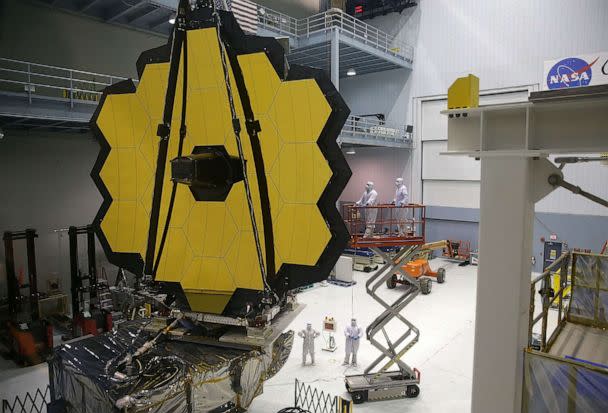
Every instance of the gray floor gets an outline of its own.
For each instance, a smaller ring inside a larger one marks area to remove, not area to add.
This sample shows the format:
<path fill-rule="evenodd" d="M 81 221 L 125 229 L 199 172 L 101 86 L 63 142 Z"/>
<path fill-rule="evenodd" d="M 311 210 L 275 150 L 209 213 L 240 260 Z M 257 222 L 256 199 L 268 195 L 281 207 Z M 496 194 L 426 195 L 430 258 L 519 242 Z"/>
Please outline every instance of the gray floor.
<path fill-rule="evenodd" d="M 566 323 L 562 332 L 560 333 L 552 347 L 550 353 L 559 356 L 569 356 L 605 365 L 608 365 L 608 331 L 576 324 Z"/>
<path fill-rule="evenodd" d="M 472 376 L 474 321 L 477 267 L 473 266 L 460 267 L 456 264 L 437 259 L 430 262 L 432 267 L 445 266 L 447 270 L 446 283 L 441 285 L 434 283 L 431 294 L 425 296 L 419 295 L 405 310 L 406 317 L 420 329 L 420 340 L 407 354 L 404 359 L 407 363 L 421 371 L 421 393 L 417 399 L 370 402 L 356 407 L 356 413 L 392 411 L 405 412 L 451 413 L 470 411 Z M 338 349 L 334 354 L 318 350 L 316 366 L 301 367 L 301 339 L 297 338 L 294 349 L 287 363 L 275 377 L 265 383 L 264 393 L 254 401 L 249 411 L 253 413 L 270 413 L 293 404 L 294 379 L 296 378 L 324 391 L 347 398 L 344 385 L 344 375 L 362 373 L 364 368 L 380 353 L 366 341 L 362 341 L 359 356 L 359 369 L 342 367 L 344 342 L 343 337 L 337 336 Z M 318 287 L 300 294 L 298 299 L 308 305 L 291 327 L 295 329 L 303 328 L 308 321 L 320 329 L 322 320 L 327 314 L 335 317 L 339 323 L 338 330 L 342 330 L 353 314 L 362 326 L 367 326 L 380 312 L 382 308 L 365 293 L 365 282 L 370 274 L 355 272 L 355 278 L 358 282 L 354 287 L 346 288 L 334 286 Z M 383 296 L 397 298 L 400 294 L 399 288 L 391 290 L 381 287 L 379 291 Z M 402 329 L 398 323 L 388 328 Z M 317 344 L 320 348 L 323 341 L 317 340 Z"/>
<path fill-rule="evenodd" d="M 390 411 L 439 413 L 466 412 L 470 410 L 473 352 L 474 316 L 477 266 L 462 267 L 435 259 L 431 263 L 434 268 L 440 265 L 447 268 L 447 281 L 444 285 L 434 284 L 430 295 L 418 296 L 405 310 L 406 317 L 420 329 L 420 341 L 405 355 L 405 362 L 420 370 L 422 375 L 421 394 L 417 399 L 372 402 L 356 407 L 357 413 Z M 301 339 L 297 338 L 291 355 L 283 369 L 273 378 L 265 383 L 264 393 L 255 400 L 249 410 L 252 413 L 271 413 L 293 404 L 295 378 L 332 394 L 348 397 L 344 387 L 344 375 L 362 373 L 364 368 L 379 354 L 367 341 L 362 341 L 359 356 L 359 368 L 346 368 L 341 365 L 343 360 L 344 339 L 340 333 L 353 315 L 363 328 L 378 315 L 381 309 L 365 292 L 365 282 L 370 274 L 355 272 L 355 278 L 358 283 L 353 287 L 319 286 L 299 294 L 299 300 L 308 305 L 290 327 L 297 330 L 305 327 L 306 322 L 311 322 L 316 329 L 321 330 L 322 319 L 327 315 L 337 318 L 339 332 L 337 336 L 338 350 L 334 353 L 322 351 L 323 337 L 317 339 L 316 366 L 301 367 Z M 0 360 L 0 398 L 23 393 L 28 390 L 48 384 L 46 365 L 24 368 L 16 368 L 8 362 Z M 382 287 L 379 291 L 388 298 L 396 298 L 400 293 L 399 289 L 389 290 Z M 390 324 L 388 330 L 401 331 L 402 327 L 397 324 Z"/>

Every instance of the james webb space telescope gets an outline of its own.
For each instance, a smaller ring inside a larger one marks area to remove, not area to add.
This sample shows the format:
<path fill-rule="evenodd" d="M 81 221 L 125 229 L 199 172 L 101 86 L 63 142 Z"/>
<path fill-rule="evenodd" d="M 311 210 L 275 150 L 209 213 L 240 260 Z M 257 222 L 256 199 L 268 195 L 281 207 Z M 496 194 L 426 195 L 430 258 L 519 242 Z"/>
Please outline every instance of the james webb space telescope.
<path fill-rule="evenodd" d="M 105 199 L 95 221 L 99 238 L 110 262 L 143 278 L 134 295 L 152 301 L 159 313 L 151 318 L 124 322 L 117 332 L 75 342 L 58 350 L 51 364 L 52 394 L 74 411 L 125 409 L 129 411 L 231 411 L 244 408 L 262 391 L 262 382 L 281 368 L 291 349 L 294 332 L 282 333 L 300 307 L 289 290 L 327 278 L 349 238 L 335 204 L 351 173 L 335 141 L 350 111 L 323 71 L 300 66 L 287 66 L 282 48 L 275 39 L 245 35 L 231 13 L 216 9 L 212 2 L 198 1 L 194 6 L 183 0 L 179 4 L 174 31 L 167 45 L 142 53 L 136 64 L 140 79 L 137 89 L 130 79 L 107 88 L 91 123 L 102 148 L 91 176 Z"/>

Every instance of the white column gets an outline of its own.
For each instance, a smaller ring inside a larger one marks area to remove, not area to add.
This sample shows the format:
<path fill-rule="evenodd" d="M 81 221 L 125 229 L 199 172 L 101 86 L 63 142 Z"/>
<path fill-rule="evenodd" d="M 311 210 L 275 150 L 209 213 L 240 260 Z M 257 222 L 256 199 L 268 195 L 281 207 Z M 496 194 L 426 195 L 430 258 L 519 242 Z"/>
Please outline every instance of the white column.
<path fill-rule="evenodd" d="M 479 254 L 480 258 L 478 270 L 473 379 L 472 413 L 521 413 L 523 365 L 523 350 L 527 343 L 528 315 L 534 211 L 533 170 L 535 161 L 530 158 L 516 157 L 482 157 L 481 162 L 481 180 Z"/>
<path fill-rule="evenodd" d="M 340 70 L 339 47 L 339 33 L 338 28 L 334 27 L 331 32 L 331 55 L 330 59 L 331 71 L 331 80 L 337 90 L 339 90 L 339 76 Z"/>

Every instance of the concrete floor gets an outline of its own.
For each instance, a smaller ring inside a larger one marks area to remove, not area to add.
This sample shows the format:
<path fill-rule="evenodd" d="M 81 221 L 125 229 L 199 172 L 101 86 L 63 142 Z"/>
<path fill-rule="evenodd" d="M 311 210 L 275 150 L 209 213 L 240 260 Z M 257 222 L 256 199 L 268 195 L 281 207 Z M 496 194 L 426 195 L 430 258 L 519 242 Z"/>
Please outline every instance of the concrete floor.
<path fill-rule="evenodd" d="M 362 413 L 387 411 L 441 413 L 470 411 L 472 376 L 475 301 L 477 266 L 460 267 L 456 264 L 438 259 L 431 261 L 431 267 L 445 266 L 446 270 L 446 284 L 434 284 L 431 294 L 418 296 L 404 311 L 405 317 L 420 329 L 420 340 L 404 357 L 405 362 L 421 371 L 421 392 L 419 398 L 368 403 L 356 406 L 355 410 Z M 302 340 L 297 338 L 291 355 L 283 369 L 274 377 L 265 383 L 264 393 L 255 400 L 249 409 L 250 413 L 263 413 L 276 412 L 282 408 L 293 405 L 295 378 L 331 394 L 349 398 L 344 386 L 344 375 L 363 373 L 364 368 L 378 356 L 379 352 L 366 341 L 362 341 L 359 353 L 359 368 L 346 368 L 341 365 L 344 357 L 344 338 L 342 334 L 337 334 L 338 348 L 335 353 L 321 352 L 322 338 L 317 339 L 316 366 L 301 367 L 301 352 Z M 337 319 L 340 333 L 353 315 L 364 329 L 383 309 L 365 293 L 365 283 L 371 274 L 355 272 L 356 286 L 347 288 L 331 285 L 315 288 L 299 294 L 299 300 L 307 306 L 290 327 L 297 330 L 303 328 L 308 321 L 320 332 L 322 319 L 328 314 Z M 400 287 L 393 291 L 382 287 L 378 291 L 383 297 L 395 299 L 401 294 Z M 398 323 L 388 329 L 403 329 Z"/>
<path fill-rule="evenodd" d="M 608 365 L 608 333 L 606 330 L 570 323 L 566 323 L 563 330 L 557 338 L 550 350 L 551 354 L 563 357 L 569 356 L 599 364 Z"/>
<path fill-rule="evenodd" d="M 441 285 L 434 283 L 431 295 L 419 295 L 405 310 L 404 315 L 420 329 L 420 340 L 407 354 L 404 359 L 407 363 L 421 371 L 421 393 L 417 399 L 410 399 L 367 403 L 356 407 L 357 413 L 388 411 L 442 413 L 470 411 L 473 352 L 474 318 L 477 266 L 460 267 L 456 264 L 437 259 L 431 262 L 432 267 L 444 266 L 447 270 L 446 283 Z M 364 368 L 380 353 L 363 339 L 359 353 L 359 368 L 346 368 L 341 365 L 344 357 L 344 336 L 340 333 L 353 315 L 364 329 L 380 312 L 381 307 L 365 293 L 365 282 L 371 274 L 355 272 L 355 287 L 319 286 L 301 293 L 298 299 L 307 306 L 290 327 L 296 330 L 303 328 L 307 322 L 313 323 L 314 328 L 320 331 L 323 318 L 328 314 L 338 320 L 337 351 L 333 353 L 322 351 L 323 341 L 322 336 L 317 340 L 316 366 L 301 367 L 301 339 L 296 337 L 293 351 L 285 366 L 277 375 L 265 383 L 264 393 L 255 400 L 249 409 L 250 413 L 271 413 L 292 405 L 294 400 L 294 382 L 296 378 L 330 394 L 348 398 L 344 385 L 344 375 L 362 373 Z M 48 382 L 46 365 L 24 368 L 16 368 L 8 362 L 0 359 L 0 398 L 13 397 L 26 391 L 45 386 Z M 402 286 L 392 291 L 382 287 L 378 291 L 389 299 L 399 297 Z M 391 324 L 387 330 L 397 332 L 403 330 L 399 324 Z"/>

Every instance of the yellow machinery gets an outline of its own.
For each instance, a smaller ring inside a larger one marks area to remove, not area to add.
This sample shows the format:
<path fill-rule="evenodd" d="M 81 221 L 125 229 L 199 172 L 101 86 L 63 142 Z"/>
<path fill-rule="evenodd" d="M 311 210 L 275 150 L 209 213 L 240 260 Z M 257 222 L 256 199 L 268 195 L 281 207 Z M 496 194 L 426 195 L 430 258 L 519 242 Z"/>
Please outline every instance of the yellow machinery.
<path fill-rule="evenodd" d="M 303 306 L 297 303 L 291 289 L 326 279 L 348 241 L 348 232 L 335 205 L 351 174 L 336 139 L 350 111 L 323 71 L 299 66 L 287 67 L 283 49 L 276 39 L 245 35 L 231 13 L 218 9 L 212 0 L 180 0 L 169 44 L 144 52 L 136 62 L 140 80 L 137 89 L 131 79 L 106 88 L 91 124 L 102 149 L 91 174 L 104 199 L 93 225 L 110 262 L 135 274 L 140 281 L 136 290 L 125 288 L 126 301 L 153 304 L 141 307 L 143 320 L 127 320 L 114 332 L 83 340 L 55 351 L 53 381 L 77 386 L 73 392 L 57 387 L 56 399 L 61 397 L 78 411 L 187 411 L 242 412 L 262 390 L 263 381 L 273 376 L 286 361 L 293 344 L 293 331 L 284 331 Z M 153 377 L 149 384 L 142 377 Z"/>
<path fill-rule="evenodd" d="M 93 176 L 105 199 L 96 221 L 99 237 L 111 262 L 136 274 L 178 286 L 192 311 L 228 315 L 239 313 L 250 303 L 278 304 L 287 290 L 326 278 L 344 246 L 347 233 L 335 209 L 335 202 L 350 174 L 335 140 L 349 111 L 329 81 L 317 70 L 293 66 L 286 76 L 283 52 L 277 42 L 254 37 L 240 40 L 231 26 L 223 26 L 219 36 L 214 22 L 191 22 L 184 31 L 176 31 L 178 45 L 160 48 L 145 52 L 137 62 L 141 81 L 136 89 L 130 80 L 107 89 L 93 120 L 102 149 Z"/>
<path fill-rule="evenodd" d="M 479 78 L 471 74 L 468 75 L 468 76 L 456 79 L 456 81 L 448 88 L 448 109 L 471 108 L 479 107 Z"/>
<path fill-rule="evenodd" d="M 552 288 L 554 292 L 558 292 L 562 288 L 561 283 L 561 270 L 559 270 L 552 274 L 552 284 L 551 288 Z M 562 294 L 562 298 L 569 298 L 571 294 L 571 286 L 570 277 L 568 277 L 566 281 L 566 286 L 565 286 Z M 555 302 L 555 305 L 557 305 L 557 302 Z"/>

